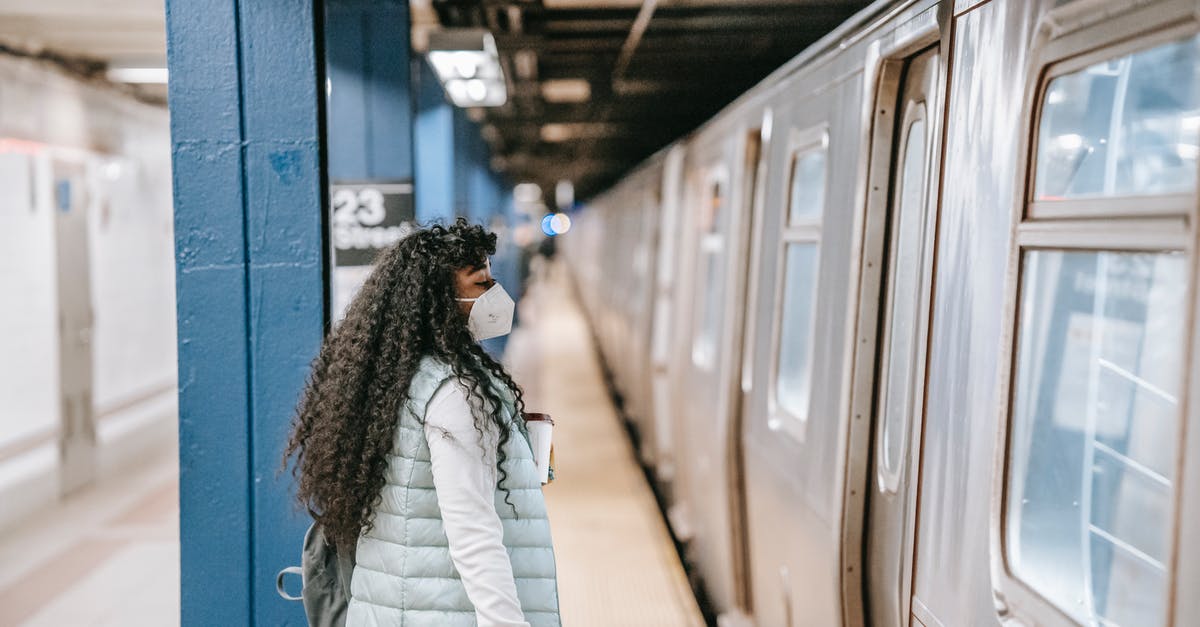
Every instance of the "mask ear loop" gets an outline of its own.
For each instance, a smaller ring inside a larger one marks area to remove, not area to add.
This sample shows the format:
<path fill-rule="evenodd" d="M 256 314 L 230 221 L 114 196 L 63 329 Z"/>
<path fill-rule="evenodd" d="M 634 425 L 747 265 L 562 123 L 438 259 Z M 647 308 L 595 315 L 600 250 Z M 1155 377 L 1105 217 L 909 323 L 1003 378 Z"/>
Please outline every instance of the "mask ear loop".
<path fill-rule="evenodd" d="M 478 300 L 483 296 L 479 297 L 473 298 L 455 298 L 456 301 L 461 302 L 474 302 Z M 490 287 L 489 290 L 485 291 L 485 294 L 492 289 Z M 493 287 L 499 283 L 494 282 Z"/>

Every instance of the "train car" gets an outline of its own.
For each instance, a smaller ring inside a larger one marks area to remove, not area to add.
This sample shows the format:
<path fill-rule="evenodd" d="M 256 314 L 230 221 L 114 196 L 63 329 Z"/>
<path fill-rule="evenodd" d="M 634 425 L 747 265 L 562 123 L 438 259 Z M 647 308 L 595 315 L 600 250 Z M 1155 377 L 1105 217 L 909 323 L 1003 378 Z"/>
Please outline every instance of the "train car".
<path fill-rule="evenodd" d="M 1200 449 L 1197 367 L 1197 172 L 1200 156 L 1200 4 L 1194 0 L 916 0 L 875 3 L 758 85 L 702 127 L 651 159 L 584 210 L 564 245 L 618 391 L 633 401 L 644 457 L 664 486 L 673 527 L 719 621 L 727 625 L 1200 625 L 1200 550 Z"/>

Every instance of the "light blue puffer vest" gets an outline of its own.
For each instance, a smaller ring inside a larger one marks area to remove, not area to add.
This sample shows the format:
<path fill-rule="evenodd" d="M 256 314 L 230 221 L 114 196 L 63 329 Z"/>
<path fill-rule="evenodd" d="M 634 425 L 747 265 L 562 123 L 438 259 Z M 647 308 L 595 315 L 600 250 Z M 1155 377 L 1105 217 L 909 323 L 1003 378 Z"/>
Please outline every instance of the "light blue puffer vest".
<path fill-rule="evenodd" d="M 358 539 L 346 626 L 463 627 L 476 625 L 475 611 L 450 556 L 432 477 L 429 448 L 418 415 L 422 417 L 432 396 L 452 375 L 449 366 L 426 356 L 411 384 L 408 405 L 402 409 L 381 501 L 375 511 L 373 528 Z M 560 627 L 554 556 L 541 485 L 527 438 L 514 420 L 511 435 L 505 446 L 507 479 L 503 482 L 517 511 L 504 502 L 504 493 L 497 489 L 494 497 L 525 618 L 534 627 Z M 504 399 L 504 411 L 510 420 L 516 415 L 512 397 L 504 386 L 493 384 Z"/>

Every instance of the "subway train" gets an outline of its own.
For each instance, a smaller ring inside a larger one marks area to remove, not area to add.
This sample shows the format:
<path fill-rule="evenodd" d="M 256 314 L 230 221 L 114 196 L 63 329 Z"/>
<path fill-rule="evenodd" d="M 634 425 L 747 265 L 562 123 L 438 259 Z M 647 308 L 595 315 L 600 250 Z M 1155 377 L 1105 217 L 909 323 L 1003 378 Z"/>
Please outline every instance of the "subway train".
<path fill-rule="evenodd" d="M 560 246 L 645 465 L 660 491 L 686 560 L 720 625 L 777 626 L 1200 625 L 1200 375 L 1197 324 L 1197 171 L 1200 154 L 1200 4 L 1195 0 L 921 0 L 874 3 L 736 100 L 706 124 L 648 159 L 578 212 Z"/>

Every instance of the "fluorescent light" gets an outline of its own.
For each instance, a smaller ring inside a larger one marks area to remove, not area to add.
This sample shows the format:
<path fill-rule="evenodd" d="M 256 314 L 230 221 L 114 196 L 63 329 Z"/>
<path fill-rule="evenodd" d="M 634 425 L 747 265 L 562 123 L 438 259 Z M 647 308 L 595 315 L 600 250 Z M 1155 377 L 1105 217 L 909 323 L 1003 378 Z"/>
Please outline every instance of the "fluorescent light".
<path fill-rule="evenodd" d="M 558 103 L 575 103 L 586 102 L 590 97 L 590 83 L 584 79 L 553 79 L 544 81 L 541 85 L 542 96 L 547 102 Z"/>
<path fill-rule="evenodd" d="M 574 203 L 574 187 L 572 182 L 568 180 L 561 180 L 556 183 L 555 192 L 556 205 L 561 209 L 569 209 Z"/>
<path fill-rule="evenodd" d="M 483 80 L 479 79 L 466 80 L 466 92 L 468 97 L 474 102 L 482 102 L 486 97 L 488 93 L 488 86 Z"/>
<path fill-rule="evenodd" d="M 503 105 L 507 100 L 507 92 L 503 73 L 493 37 L 488 31 L 479 29 L 446 29 L 430 33 L 428 58 L 451 101 L 457 106 L 465 108 L 476 107 L 491 107 Z"/>
<path fill-rule="evenodd" d="M 617 135 L 621 130 L 619 124 L 595 122 L 588 123 L 549 123 L 541 126 L 539 134 L 542 141 L 554 143 L 577 139 L 597 138 Z"/>
<path fill-rule="evenodd" d="M 536 52 L 532 50 L 518 50 L 513 55 L 513 62 L 517 76 L 520 80 L 527 81 L 536 80 L 537 74 L 538 59 Z"/>
<path fill-rule="evenodd" d="M 1071 133 L 1060 135 L 1054 138 L 1054 141 L 1057 147 L 1069 151 L 1079 150 L 1083 145 L 1084 141 L 1082 135 Z"/>
<path fill-rule="evenodd" d="M 166 84 L 168 80 L 168 69 L 164 67 L 110 67 L 106 73 L 107 79 L 112 82 L 150 84 Z"/>
<path fill-rule="evenodd" d="M 527 182 L 516 185 L 514 189 L 514 197 L 517 202 L 526 203 L 535 203 L 540 201 L 542 197 L 542 191 L 539 185 Z"/>
<path fill-rule="evenodd" d="M 455 51 L 431 51 L 428 55 L 430 61 L 442 82 L 455 79 L 494 78 L 499 74 L 498 64 L 494 63 L 485 51 L 457 50 Z"/>
<path fill-rule="evenodd" d="M 463 108 L 500 106 L 507 100 L 505 87 L 502 82 L 492 81 L 487 81 L 480 79 L 453 79 L 444 84 L 445 91 L 455 105 Z"/>
<path fill-rule="evenodd" d="M 540 137 L 543 141 L 555 143 L 565 141 L 576 135 L 570 124 L 552 123 L 544 125 L 540 128 Z"/>

